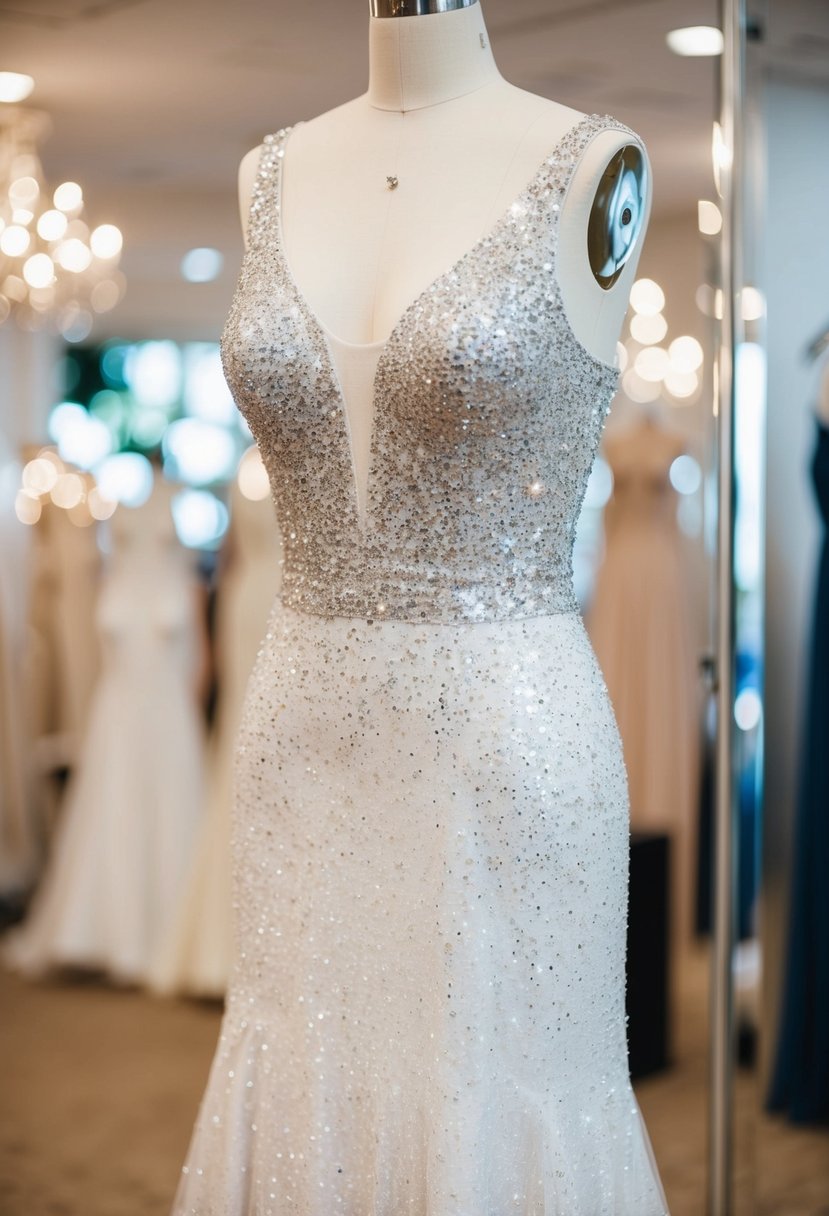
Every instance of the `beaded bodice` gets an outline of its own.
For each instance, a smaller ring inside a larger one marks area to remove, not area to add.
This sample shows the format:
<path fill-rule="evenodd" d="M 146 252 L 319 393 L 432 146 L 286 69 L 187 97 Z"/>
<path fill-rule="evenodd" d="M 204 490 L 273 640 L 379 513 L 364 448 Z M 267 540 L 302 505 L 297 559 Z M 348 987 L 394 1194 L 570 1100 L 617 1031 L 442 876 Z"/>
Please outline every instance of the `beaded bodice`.
<path fill-rule="evenodd" d="M 290 128 L 265 137 L 251 201 L 248 245 L 221 340 L 222 363 L 229 386 L 262 451 L 284 540 L 283 602 L 299 611 L 325 616 L 446 622 L 528 617 L 578 610 L 571 569 L 575 527 L 619 371 L 589 353 L 575 336 L 564 311 L 555 270 L 559 212 L 575 167 L 588 141 L 603 128 L 630 130 L 608 116 L 590 115 L 578 122 L 555 146 L 525 189 L 487 234 L 410 303 L 381 349 L 374 382 L 372 429 L 364 502 L 356 487 L 346 406 L 325 331 L 305 301 L 286 263 L 281 234 L 281 165 Z"/>

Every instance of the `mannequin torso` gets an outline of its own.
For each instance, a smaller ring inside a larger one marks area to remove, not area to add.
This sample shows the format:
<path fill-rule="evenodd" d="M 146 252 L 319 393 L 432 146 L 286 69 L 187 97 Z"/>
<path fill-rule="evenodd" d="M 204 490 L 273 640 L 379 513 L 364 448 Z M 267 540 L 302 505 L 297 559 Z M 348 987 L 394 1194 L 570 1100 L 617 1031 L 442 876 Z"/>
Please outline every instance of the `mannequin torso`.
<path fill-rule="evenodd" d="M 299 126 L 292 134 L 284 165 L 283 230 L 287 259 L 309 305 L 328 332 L 350 344 L 382 342 L 410 301 L 483 235 L 524 188 L 554 144 L 583 116 L 577 111 L 514 87 L 501 77 L 492 58 L 480 3 L 470 8 L 435 15 L 370 21 L 370 82 L 367 94 Z M 591 142 L 577 170 L 561 214 L 558 276 L 569 319 L 580 341 L 601 359 L 612 362 L 642 243 L 638 242 L 614 286 L 605 291 L 591 272 L 586 253 L 586 231 L 592 203 L 609 159 L 631 140 L 622 132 L 604 131 Z M 245 155 L 239 170 L 239 194 L 243 228 L 246 224 L 259 147 Z M 397 175 L 399 187 L 390 191 L 385 178 Z"/>
<path fill-rule="evenodd" d="M 370 20 L 370 82 L 366 94 L 294 128 L 286 145 L 282 166 L 281 243 L 295 283 L 324 331 L 346 403 L 357 482 L 365 481 L 372 416 L 372 386 L 382 347 L 409 304 L 486 234 L 528 184 L 559 140 L 584 116 L 580 112 L 512 86 L 500 74 L 493 59 L 480 2 L 471 7 L 425 16 Z M 567 316 L 578 340 L 596 357 L 611 365 L 642 248 L 637 240 L 614 284 L 602 286 L 591 269 L 586 239 L 592 206 L 610 159 L 632 141 L 624 131 L 605 130 L 588 143 L 562 206 L 556 271 Z M 245 155 L 239 170 L 239 199 L 244 231 L 261 149 L 257 147 Z M 640 231 L 646 226 L 651 204 L 647 191 Z"/>

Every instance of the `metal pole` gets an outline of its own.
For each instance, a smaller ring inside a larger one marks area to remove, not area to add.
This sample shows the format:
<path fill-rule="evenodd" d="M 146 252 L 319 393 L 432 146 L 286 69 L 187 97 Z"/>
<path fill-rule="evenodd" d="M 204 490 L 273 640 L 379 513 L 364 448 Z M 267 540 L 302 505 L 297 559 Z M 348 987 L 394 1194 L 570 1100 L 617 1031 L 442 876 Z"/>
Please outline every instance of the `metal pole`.
<path fill-rule="evenodd" d="M 736 938 L 736 840 L 738 824 L 734 764 L 735 617 L 733 570 L 735 498 L 734 453 L 736 390 L 735 364 L 741 325 L 740 235 L 740 200 L 742 153 L 741 113 L 745 30 L 745 0 L 721 0 L 721 20 L 724 44 L 720 67 L 719 125 L 720 129 L 719 181 L 722 215 L 720 254 L 722 313 L 715 391 L 718 473 L 716 672 L 717 706 L 712 970 L 711 979 L 711 1054 L 710 1058 L 708 1216 L 731 1216 L 733 1209 L 733 1084 L 734 1050 L 732 963 Z"/>

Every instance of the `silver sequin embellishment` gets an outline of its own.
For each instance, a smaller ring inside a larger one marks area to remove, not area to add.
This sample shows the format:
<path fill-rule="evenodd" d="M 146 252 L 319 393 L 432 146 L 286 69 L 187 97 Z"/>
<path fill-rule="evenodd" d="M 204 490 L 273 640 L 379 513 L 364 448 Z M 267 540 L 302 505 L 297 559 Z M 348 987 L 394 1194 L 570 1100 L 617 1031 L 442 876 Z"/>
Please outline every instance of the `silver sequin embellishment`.
<path fill-rule="evenodd" d="M 557 217 L 573 172 L 589 139 L 607 127 L 630 130 L 611 118 L 591 114 L 564 135 L 525 189 L 490 231 L 416 298 L 403 313 L 384 347 L 377 367 L 366 508 L 359 512 L 345 412 L 325 336 L 288 270 L 279 236 L 282 159 L 290 128 L 266 137 L 252 199 L 248 247 L 222 337 L 222 357 L 227 381 L 263 452 L 285 541 L 283 601 L 290 608 L 325 616 L 432 621 L 510 619 L 576 610 L 571 568 L 574 530 L 619 371 L 596 358 L 577 341 L 565 314 L 556 276 Z"/>
<path fill-rule="evenodd" d="M 600 668 L 573 600 L 570 565 L 571 533 L 617 374 L 578 346 L 561 311 L 554 271 L 557 209 L 585 140 L 610 121 L 591 117 L 565 138 L 497 227 L 412 304 L 396 327 L 379 366 L 368 492 L 360 512 L 344 414 L 322 333 L 287 274 L 274 223 L 285 131 L 268 139 L 252 206 L 251 244 L 223 338 L 225 372 L 264 452 L 288 550 L 286 597 L 275 604 L 248 688 L 236 757 L 232 847 L 235 956 L 221 1036 L 175 1199 L 175 1216 L 665 1216 L 668 1208 L 628 1073 L 624 990 L 629 826 L 628 797 L 621 742 Z"/>

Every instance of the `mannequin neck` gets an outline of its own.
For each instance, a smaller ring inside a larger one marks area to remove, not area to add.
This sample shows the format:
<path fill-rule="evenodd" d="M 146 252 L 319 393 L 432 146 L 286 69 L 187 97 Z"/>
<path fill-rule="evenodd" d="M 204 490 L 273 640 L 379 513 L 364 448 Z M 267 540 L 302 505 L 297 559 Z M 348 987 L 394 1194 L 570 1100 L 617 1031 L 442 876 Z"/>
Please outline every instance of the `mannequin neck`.
<path fill-rule="evenodd" d="M 370 18 L 369 56 L 370 64 L 368 99 L 370 105 L 381 110 L 406 111 L 437 105 L 472 92 L 501 78 L 491 51 L 480 3 L 470 7 L 442 13 L 400 18 Z"/>

